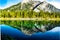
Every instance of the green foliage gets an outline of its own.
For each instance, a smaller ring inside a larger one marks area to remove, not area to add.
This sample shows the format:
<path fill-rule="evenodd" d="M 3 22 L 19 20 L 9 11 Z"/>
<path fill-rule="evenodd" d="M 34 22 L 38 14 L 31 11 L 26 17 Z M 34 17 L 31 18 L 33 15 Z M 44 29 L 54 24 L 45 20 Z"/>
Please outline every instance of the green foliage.
<path fill-rule="evenodd" d="M 22 10 L 12 11 L 8 10 L 8 11 L 5 10 L 0 12 L 0 17 L 7 18 L 37 18 L 35 17 L 40 18 L 40 17 L 44 18 L 48 18 L 46 17 L 51 18 L 60 18 L 60 13 L 51 13 L 42 11 L 38 12 L 35 12 L 31 10 L 26 11 L 28 10 Z"/>
<path fill-rule="evenodd" d="M 13 21 L 7 20 L 9 21 L 5 20 L 1 20 L 3 21 L 0 21 L 0 24 L 3 24 L 11 26 L 20 30 L 21 30 L 21 27 L 28 29 L 32 29 L 35 25 L 35 23 L 40 27 L 42 26 L 40 25 L 50 26 L 48 25 L 53 26 L 55 27 L 56 26 L 60 26 L 60 21 L 34 21 L 28 20 L 30 21 L 23 20 L 25 21 L 14 20 L 16 21 L 12 20 Z"/>
<path fill-rule="evenodd" d="M 52 13 L 42 11 L 42 9 L 40 12 L 36 12 L 32 10 L 27 10 L 29 11 L 25 10 L 14 10 L 16 11 L 12 10 L 14 11 L 8 10 L 1 10 L 0 13 L 0 18 L 60 18 L 60 13 L 54 13 L 50 12 Z M 33 29 L 31 28 L 35 26 L 34 25 L 36 22 L 39 26 L 40 28 L 42 24 L 43 25 L 48 25 L 49 23 L 55 25 L 60 25 L 60 23 L 57 21 L 58 22 L 54 21 L 47 21 L 49 22 L 45 21 L 34 21 L 28 20 L 30 21 L 23 20 L 25 21 L 21 21 L 17 20 L 19 21 L 15 20 L 17 21 L 10 20 L 12 21 L 8 20 L 9 21 L 5 20 L 1 20 L 0 23 L 0 24 L 4 24 L 9 25 L 20 30 L 22 26 L 23 27 L 24 27 L 28 29 Z"/>

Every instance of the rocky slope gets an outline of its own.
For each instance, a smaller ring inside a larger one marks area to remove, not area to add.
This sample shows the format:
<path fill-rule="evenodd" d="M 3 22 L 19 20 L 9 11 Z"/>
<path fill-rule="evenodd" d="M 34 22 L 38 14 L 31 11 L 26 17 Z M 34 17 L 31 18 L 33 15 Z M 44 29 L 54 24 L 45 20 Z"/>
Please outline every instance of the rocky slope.
<path fill-rule="evenodd" d="M 22 2 L 22 6 L 21 4 L 22 9 L 32 9 L 37 12 L 39 12 L 41 10 L 51 12 L 60 12 L 60 9 L 58 9 L 52 5 L 48 3 L 45 1 L 42 2 L 38 1 L 30 1 L 26 2 Z"/>
<path fill-rule="evenodd" d="M 40 12 L 40 10 L 51 12 L 60 12 L 60 9 L 58 9 L 52 5 L 48 3 L 45 1 L 42 2 L 34 0 L 33 1 L 31 0 L 27 1 L 29 0 L 25 1 L 21 1 L 23 2 L 17 4 L 5 9 L 6 10 L 15 10 L 13 11 L 18 10 L 22 10 L 20 9 L 25 10 L 31 10 L 31 9 L 37 12 Z"/>

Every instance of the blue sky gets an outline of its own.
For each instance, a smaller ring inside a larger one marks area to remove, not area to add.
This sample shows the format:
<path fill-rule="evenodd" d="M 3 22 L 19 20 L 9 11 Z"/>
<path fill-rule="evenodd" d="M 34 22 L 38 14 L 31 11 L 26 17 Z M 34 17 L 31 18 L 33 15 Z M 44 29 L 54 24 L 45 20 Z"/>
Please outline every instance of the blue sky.
<path fill-rule="evenodd" d="M 0 9 L 3 9 L 13 5 L 18 3 L 22 1 L 23 0 L 0 0 Z"/>
<path fill-rule="evenodd" d="M 18 3 L 22 1 L 23 0 L 0 0 L 0 9 L 3 9 L 13 5 Z M 60 0 L 48 0 L 46 1 L 53 5 L 57 8 L 59 8 L 60 10 Z"/>

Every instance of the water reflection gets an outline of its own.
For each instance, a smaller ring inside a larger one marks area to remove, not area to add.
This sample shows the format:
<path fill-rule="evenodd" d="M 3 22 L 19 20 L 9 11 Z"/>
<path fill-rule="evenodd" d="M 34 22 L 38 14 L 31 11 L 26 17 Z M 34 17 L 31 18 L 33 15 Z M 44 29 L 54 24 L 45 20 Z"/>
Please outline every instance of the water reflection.
<path fill-rule="evenodd" d="M 18 28 L 16 29 L 20 30 L 26 34 L 30 35 L 31 34 L 38 32 L 45 32 L 50 30 L 58 26 L 60 27 L 60 21 L 34 21 L 30 20 L 28 21 L 24 20 L 24 21 L 19 20 L 15 20 L 14 22 L 14 20 L 10 21 L 11 20 L 6 21 L 6 19 L 4 22 L 4 20 L 0 22 L 0 24 L 4 24 L 10 26 L 14 28 Z"/>
<path fill-rule="evenodd" d="M 25 40 L 23 39 L 27 40 L 25 39 L 30 40 L 28 39 L 33 40 L 59 40 L 60 38 L 59 39 L 60 35 L 60 27 L 56 27 L 51 30 L 44 33 L 40 32 L 35 33 L 30 36 L 28 36 L 23 33 L 17 29 L 13 28 L 10 26 L 4 25 L 0 25 L 1 27 L 2 35 L 2 39 L 5 40 L 3 39 L 8 40 L 10 38 L 11 39 L 18 40 L 22 39 L 20 40 Z M 8 37 L 7 38 L 7 36 L 8 36 Z"/>

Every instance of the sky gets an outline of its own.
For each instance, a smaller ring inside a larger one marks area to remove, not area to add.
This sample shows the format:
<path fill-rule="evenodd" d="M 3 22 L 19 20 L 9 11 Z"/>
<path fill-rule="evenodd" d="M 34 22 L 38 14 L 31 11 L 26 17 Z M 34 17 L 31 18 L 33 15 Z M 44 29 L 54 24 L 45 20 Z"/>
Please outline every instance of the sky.
<path fill-rule="evenodd" d="M 22 1 L 23 0 L 0 0 L 0 9 L 3 9 L 9 7 L 18 3 Z M 47 2 L 53 5 L 57 8 L 60 9 L 60 0 L 46 0 Z M 39 0 L 42 1 L 44 0 Z"/>

